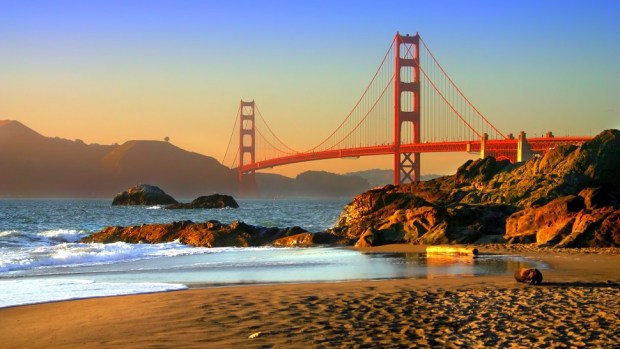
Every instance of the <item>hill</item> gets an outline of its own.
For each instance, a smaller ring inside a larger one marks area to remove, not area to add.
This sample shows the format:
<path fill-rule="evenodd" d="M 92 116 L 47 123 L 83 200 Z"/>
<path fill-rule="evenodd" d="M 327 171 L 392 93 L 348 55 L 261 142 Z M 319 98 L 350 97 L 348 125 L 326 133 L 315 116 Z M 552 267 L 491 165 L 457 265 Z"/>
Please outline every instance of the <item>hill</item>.
<path fill-rule="evenodd" d="M 213 158 L 196 153 L 186 151 L 167 142 L 159 141 L 138 141 L 134 140 L 126 142 L 105 155 L 101 160 L 101 167 L 108 177 L 118 188 L 126 188 L 138 183 L 153 183 L 163 188 L 172 195 L 176 197 L 190 197 L 217 192 L 230 193 L 236 191 L 236 174 Z"/>
<path fill-rule="evenodd" d="M 154 183 L 166 189 L 166 191 L 177 197 L 192 197 L 217 191 L 232 192 L 236 189 L 235 175 L 230 170 L 210 157 L 186 151 L 166 142 L 158 141 L 130 141 L 120 145 L 110 145 L 86 144 L 79 140 L 73 141 L 64 139 L 45 137 L 15 120 L 2 120 L 0 124 L 0 197 L 112 197 L 118 192 L 138 183 Z"/>
<path fill-rule="evenodd" d="M 320 171 L 306 171 L 292 178 L 276 174 L 266 174 L 258 173 L 256 177 L 259 197 L 269 198 L 276 197 L 353 197 L 360 192 L 370 189 L 371 187 L 367 180 L 359 176 L 349 175 L 343 175 Z"/>

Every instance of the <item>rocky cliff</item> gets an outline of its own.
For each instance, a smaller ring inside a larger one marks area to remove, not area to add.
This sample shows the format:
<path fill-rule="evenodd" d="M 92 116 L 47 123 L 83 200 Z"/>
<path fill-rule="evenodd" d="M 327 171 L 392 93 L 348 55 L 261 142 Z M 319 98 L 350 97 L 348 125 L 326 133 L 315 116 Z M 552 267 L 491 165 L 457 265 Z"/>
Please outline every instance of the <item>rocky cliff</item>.
<path fill-rule="evenodd" d="M 335 229 L 352 240 L 358 238 L 357 246 L 368 246 L 393 243 L 434 244 L 444 243 L 533 242 L 543 245 L 570 247 L 591 246 L 620 246 L 620 130 L 607 130 L 580 146 L 556 147 L 545 155 L 521 164 L 511 164 L 507 161 L 497 161 L 492 157 L 467 162 L 458 169 L 455 175 L 398 187 L 388 186 L 361 194 L 345 207 Z"/>

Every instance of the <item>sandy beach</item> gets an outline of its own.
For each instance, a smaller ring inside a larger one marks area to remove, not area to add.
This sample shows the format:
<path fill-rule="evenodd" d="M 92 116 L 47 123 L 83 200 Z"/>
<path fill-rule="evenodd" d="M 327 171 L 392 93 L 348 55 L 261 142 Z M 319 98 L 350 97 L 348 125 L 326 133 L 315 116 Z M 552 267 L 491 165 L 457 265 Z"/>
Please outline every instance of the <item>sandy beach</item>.
<path fill-rule="evenodd" d="M 501 276 L 394 280 L 308 284 L 239 286 L 214 288 L 197 285 L 185 291 L 79 300 L 0 309 L 0 348 L 230 348 L 237 347 L 260 348 L 405 348 L 412 347 L 481 348 L 485 347 L 606 348 L 620 347 L 620 249 L 590 249 L 574 250 L 540 249 L 529 246 L 512 246 L 494 245 L 480 247 L 481 253 L 512 253 L 540 259 L 550 265 L 540 286 L 516 283 L 512 275 Z M 422 250 L 421 246 L 391 245 L 368 250 L 414 252 Z"/>

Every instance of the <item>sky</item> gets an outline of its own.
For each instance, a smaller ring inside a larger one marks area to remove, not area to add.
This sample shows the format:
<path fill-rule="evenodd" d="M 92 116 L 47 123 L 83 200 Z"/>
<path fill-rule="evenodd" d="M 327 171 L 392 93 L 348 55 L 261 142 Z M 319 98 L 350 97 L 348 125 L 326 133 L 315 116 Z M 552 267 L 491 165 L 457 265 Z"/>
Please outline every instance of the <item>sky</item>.
<path fill-rule="evenodd" d="M 505 133 L 524 131 L 531 137 L 552 131 L 557 135 L 594 135 L 605 129 L 620 127 L 620 1 L 299 1 L 96 1 L 0 1 L 0 119 L 17 120 L 46 136 L 82 140 L 87 143 L 111 144 L 136 139 L 165 139 L 180 147 L 222 160 L 241 100 L 256 100 L 263 115 L 280 138 L 295 149 L 307 149 L 317 144 L 339 125 L 366 87 L 397 31 L 402 34 L 418 32 L 459 88 L 492 123 Z M 392 158 L 386 156 L 304 163 L 274 168 L 270 171 L 291 176 L 306 170 L 325 170 L 339 173 L 374 168 L 391 168 Z M 451 174 L 470 154 L 422 154 L 422 173 Z"/>

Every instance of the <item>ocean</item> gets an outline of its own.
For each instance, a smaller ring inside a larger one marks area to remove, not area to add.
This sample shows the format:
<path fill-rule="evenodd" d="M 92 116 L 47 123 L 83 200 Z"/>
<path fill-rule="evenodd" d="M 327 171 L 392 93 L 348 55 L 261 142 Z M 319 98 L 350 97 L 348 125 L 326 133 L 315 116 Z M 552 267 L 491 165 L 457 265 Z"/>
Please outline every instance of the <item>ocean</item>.
<path fill-rule="evenodd" d="M 287 282 L 333 282 L 351 280 L 372 280 L 394 278 L 461 277 L 492 274 L 510 273 L 522 266 L 546 267 L 537 261 L 511 256 L 484 256 L 475 260 L 431 261 L 423 255 L 404 253 L 367 253 L 340 247 L 288 248 L 259 247 L 255 248 L 194 248 L 175 242 L 158 244 L 96 243 L 78 243 L 79 239 L 110 225 L 135 225 L 190 220 L 197 222 L 216 220 L 227 223 L 237 220 L 254 225 L 269 227 L 284 227 L 299 226 L 314 233 L 333 226 L 347 201 L 342 199 L 272 200 L 238 200 L 240 208 L 208 210 L 167 210 L 157 206 L 111 206 L 111 200 L 0 200 L 0 307 L 83 298 L 177 290 L 195 286 L 216 286 Z"/>

